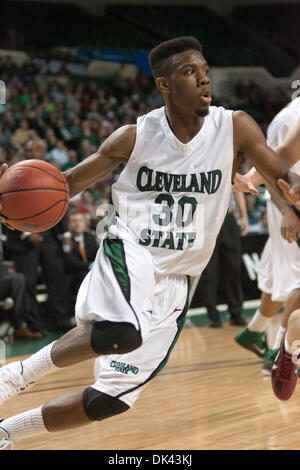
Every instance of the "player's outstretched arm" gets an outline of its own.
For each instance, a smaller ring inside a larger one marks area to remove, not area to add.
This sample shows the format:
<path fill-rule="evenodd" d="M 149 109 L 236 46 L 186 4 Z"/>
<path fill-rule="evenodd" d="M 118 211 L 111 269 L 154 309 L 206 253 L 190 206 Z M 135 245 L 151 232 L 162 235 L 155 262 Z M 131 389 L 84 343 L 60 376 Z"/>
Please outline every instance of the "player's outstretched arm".
<path fill-rule="evenodd" d="M 281 145 L 274 149 L 279 156 L 288 166 L 288 167 L 292 167 L 300 158 L 300 118 L 293 128 L 289 131 Z M 265 183 L 264 179 L 257 170 L 253 167 L 246 175 L 236 175 L 235 184 L 233 188 L 234 191 L 252 192 L 248 189 Z M 281 181 L 279 184 L 285 195 L 288 199 L 288 191 L 291 187 L 285 182 Z"/>
<path fill-rule="evenodd" d="M 251 161 L 264 180 L 273 190 L 279 197 L 283 197 L 277 183 L 280 178 L 288 183 L 293 183 L 300 182 L 300 177 L 289 170 L 287 163 L 275 152 L 267 146 L 265 139 L 261 130 L 256 122 L 246 113 L 242 111 L 237 111 L 233 113 L 235 156 L 240 152 L 246 153 L 249 157 Z"/>
<path fill-rule="evenodd" d="M 74 167 L 68 170 L 63 173 L 68 183 L 70 191 L 70 197 L 72 197 L 84 190 L 92 186 L 100 180 L 108 176 L 122 163 L 126 163 L 131 155 L 135 143 L 136 133 L 136 125 L 127 125 L 116 130 L 104 141 L 96 152 Z"/>
<path fill-rule="evenodd" d="M 292 129 L 291 129 L 281 145 L 275 149 L 276 153 L 290 166 L 291 166 L 298 162 L 300 158 L 300 118 Z M 300 208 L 299 202 L 300 196 L 300 183 L 297 181 L 293 181 L 291 185 L 282 179 L 281 178 L 278 183 L 284 194 L 287 199 L 293 204 Z"/>

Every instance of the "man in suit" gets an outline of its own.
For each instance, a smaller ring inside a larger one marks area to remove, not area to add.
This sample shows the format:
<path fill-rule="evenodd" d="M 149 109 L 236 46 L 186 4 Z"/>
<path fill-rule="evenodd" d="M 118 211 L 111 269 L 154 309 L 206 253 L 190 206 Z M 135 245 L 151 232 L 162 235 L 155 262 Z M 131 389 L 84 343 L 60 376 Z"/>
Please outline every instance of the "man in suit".
<path fill-rule="evenodd" d="M 2 307 L 4 311 L 10 310 L 8 317 L 10 324 L 14 327 L 13 336 L 16 339 L 33 339 L 42 337 L 41 333 L 37 331 L 35 332 L 30 330 L 28 326 L 24 325 L 24 320 L 29 320 L 25 318 L 25 304 L 26 282 L 24 275 L 20 273 L 16 273 L 8 275 L 5 275 L 2 268 L 0 271 L 0 300 L 4 302 Z"/>
<path fill-rule="evenodd" d="M 53 317 L 55 331 L 66 331 L 71 328 L 69 321 L 68 308 L 68 300 L 67 283 L 64 266 L 62 246 L 68 243 L 70 235 L 67 230 L 67 221 L 65 216 L 56 226 L 49 230 L 41 233 L 32 233 L 20 232 L 16 230 L 12 231 L 5 228 L 7 238 L 6 247 L 9 251 L 17 272 L 23 274 L 26 279 L 26 318 L 29 326 L 32 331 L 42 331 L 43 328 L 39 317 L 38 306 L 36 299 L 36 286 L 38 278 L 38 265 L 41 264 L 43 276 L 46 284 L 49 297 L 50 306 Z"/>
<path fill-rule="evenodd" d="M 68 227 L 71 237 L 72 247 L 70 248 L 66 245 L 64 248 L 64 256 L 66 272 L 69 274 L 71 302 L 72 308 L 72 314 L 74 314 L 75 300 L 79 287 L 81 283 L 91 267 L 99 247 L 95 237 L 93 234 L 87 231 L 87 223 L 84 214 L 79 212 L 74 212 L 69 214 Z"/>

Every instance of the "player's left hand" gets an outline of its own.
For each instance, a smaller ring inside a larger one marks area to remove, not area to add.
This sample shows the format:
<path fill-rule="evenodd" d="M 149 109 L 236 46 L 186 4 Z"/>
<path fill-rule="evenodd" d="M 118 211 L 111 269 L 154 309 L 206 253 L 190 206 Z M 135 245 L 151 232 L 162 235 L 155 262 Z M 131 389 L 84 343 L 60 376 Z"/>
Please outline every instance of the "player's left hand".
<path fill-rule="evenodd" d="M 280 230 L 281 230 L 281 234 L 284 239 L 290 243 L 297 240 L 297 234 L 299 234 L 300 236 L 300 221 L 295 213 L 291 207 L 289 207 L 284 213 L 282 219 Z"/>
<path fill-rule="evenodd" d="M 236 173 L 234 179 L 234 185 L 232 188 L 233 192 L 244 192 L 249 193 L 255 195 L 259 195 L 259 192 L 255 187 L 252 182 L 251 178 L 249 174 L 243 175 Z"/>
<path fill-rule="evenodd" d="M 297 181 L 292 184 L 289 183 L 282 179 L 278 179 L 278 185 L 282 191 L 287 200 L 296 207 L 300 210 L 300 182 L 298 183 Z"/>

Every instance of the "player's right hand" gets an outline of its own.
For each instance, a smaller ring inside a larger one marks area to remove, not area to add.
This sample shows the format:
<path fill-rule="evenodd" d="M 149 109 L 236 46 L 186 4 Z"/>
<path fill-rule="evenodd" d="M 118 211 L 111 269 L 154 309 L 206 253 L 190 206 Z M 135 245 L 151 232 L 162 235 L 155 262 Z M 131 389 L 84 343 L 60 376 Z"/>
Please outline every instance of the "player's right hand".
<path fill-rule="evenodd" d="M 8 219 L 2 215 L 1 214 L 2 206 L 0 202 L 0 222 L 2 223 L 8 228 L 12 230 L 16 230 L 7 222 Z M 1 166 L 0 171 L 0 179 L 2 176 L 8 168 L 8 165 L 5 163 L 4 162 Z"/>
<path fill-rule="evenodd" d="M 290 243 L 297 240 L 297 235 L 300 236 L 300 221 L 294 211 L 290 206 L 284 213 L 282 217 L 281 227 L 280 228 L 282 237 L 287 241 Z"/>
<path fill-rule="evenodd" d="M 280 179 L 278 181 L 278 185 L 282 191 L 287 200 L 292 204 L 299 210 L 300 210 L 300 184 L 297 182 L 293 182 L 293 184 L 289 184 L 286 180 Z"/>
<path fill-rule="evenodd" d="M 249 193 L 255 195 L 259 195 L 259 192 L 255 187 L 248 172 L 246 175 L 242 175 L 238 173 L 235 174 L 234 181 L 234 185 L 232 188 L 233 192 L 244 192 Z"/>

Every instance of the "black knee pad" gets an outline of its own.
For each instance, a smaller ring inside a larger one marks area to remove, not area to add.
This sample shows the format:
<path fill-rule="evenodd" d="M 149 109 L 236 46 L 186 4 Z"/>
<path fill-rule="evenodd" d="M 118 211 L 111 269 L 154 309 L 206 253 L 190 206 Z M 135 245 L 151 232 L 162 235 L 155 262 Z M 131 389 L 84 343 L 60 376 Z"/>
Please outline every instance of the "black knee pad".
<path fill-rule="evenodd" d="M 128 410 L 129 406 L 127 405 L 119 399 L 98 391 L 90 387 L 83 391 L 83 407 L 86 414 L 89 419 L 93 421 L 98 420 L 102 420 L 108 418 L 124 412 Z"/>
<path fill-rule="evenodd" d="M 133 351 L 142 345 L 142 338 L 140 333 L 131 323 L 121 322 L 100 321 L 94 323 L 91 332 L 91 347 L 98 355 L 119 354 L 124 354 Z"/>

